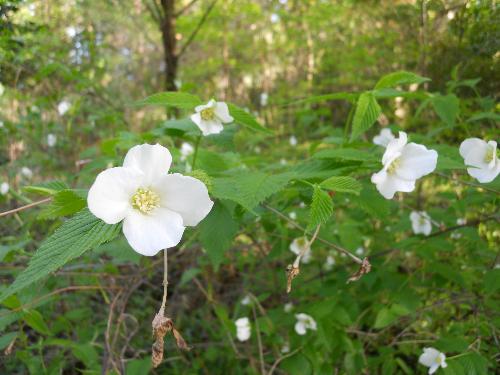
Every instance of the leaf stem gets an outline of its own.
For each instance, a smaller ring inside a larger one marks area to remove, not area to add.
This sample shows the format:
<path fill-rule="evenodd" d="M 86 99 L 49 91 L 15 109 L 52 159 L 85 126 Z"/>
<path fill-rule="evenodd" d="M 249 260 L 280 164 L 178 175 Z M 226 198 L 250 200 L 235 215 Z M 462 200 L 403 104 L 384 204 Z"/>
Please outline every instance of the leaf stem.
<path fill-rule="evenodd" d="M 192 170 L 195 170 L 195 167 L 197 159 L 199 145 L 202 137 L 202 134 L 200 134 L 197 139 L 195 145 L 195 149 L 193 157 L 192 168 Z"/>

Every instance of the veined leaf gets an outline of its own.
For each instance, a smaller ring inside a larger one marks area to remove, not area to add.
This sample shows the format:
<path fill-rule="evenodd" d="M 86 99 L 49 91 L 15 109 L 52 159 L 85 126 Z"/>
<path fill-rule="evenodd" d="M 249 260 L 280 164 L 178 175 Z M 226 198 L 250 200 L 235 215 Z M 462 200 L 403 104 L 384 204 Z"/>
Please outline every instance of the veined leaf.
<path fill-rule="evenodd" d="M 12 285 L 10 286 L 0 294 L 0 301 L 32 284 L 55 271 L 71 260 L 80 256 L 89 250 L 116 237 L 120 230 L 120 224 L 109 225 L 92 215 L 88 209 L 84 209 L 67 221 L 48 238 L 41 245 L 29 262 L 28 267 L 19 274 Z"/>
<path fill-rule="evenodd" d="M 322 188 L 338 192 L 344 192 L 359 195 L 360 192 L 362 188 L 362 184 L 355 179 L 351 177 L 345 176 L 334 176 L 323 181 L 320 185 Z"/>
<path fill-rule="evenodd" d="M 408 84 L 418 83 L 418 84 L 429 81 L 431 80 L 429 78 L 423 77 L 413 73 L 405 71 L 400 71 L 398 72 L 390 73 L 381 78 L 375 86 L 375 89 L 392 88 L 399 85 Z"/>
<path fill-rule="evenodd" d="M 68 185 L 66 183 L 59 181 L 50 181 L 36 185 L 27 186 L 23 187 L 24 191 L 47 196 L 53 195 L 62 190 L 69 189 Z"/>
<path fill-rule="evenodd" d="M 257 121 L 253 115 L 247 112 L 241 108 L 233 104 L 229 103 L 228 104 L 229 111 L 235 122 L 256 131 L 264 132 L 269 134 L 273 134 L 272 131 L 264 127 Z"/>
<path fill-rule="evenodd" d="M 365 92 L 359 97 L 353 119 L 351 137 L 351 141 L 355 139 L 362 134 L 372 126 L 375 122 L 381 113 L 381 109 L 374 96 L 372 92 Z"/>
<path fill-rule="evenodd" d="M 376 162 L 378 158 L 371 153 L 362 150 L 347 148 L 333 148 L 329 149 L 324 149 L 319 151 L 313 155 L 313 158 L 322 159 L 335 159 L 355 161 L 372 161 Z"/>
<path fill-rule="evenodd" d="M 163 92 L 152 95 L 142 100 L 137 102 L 137 105 L 156 105 L 179 108 L 184 109 L 193 109 L 197 106 L 202 104 L 201 99 L 197 96 L 186 92 L 182 92 L 166 91 L 168 92 Z"/>
<path fill-rule="evenodd" d="M 314 188 L 311 206 L 310 213 L 308 229 L 312 229 L 319 225 L 327 222 L 331 216 L 333 212 L 333 204 L 329 194 L 324 191 L 317 185 L 315 185 Z"/>
<path fill-rule="evenodd" d="M 40 218 L 56 218 L 62 216 L 68 216 L 73 214 L 83 209 L 86 205 L 86 200 L 80 195 L 75 191 L 70 189 L 57 192 L 54 196 L 52 201 L 40 214 Z"/>
<path fill-rule="evenodd" d="M 431 101 L 436 113 L 445 124 L 451 126 L 455 126 L 455 121 L 459 113 L 459 99 L 453 94 L 449 94 L 445 96 L 441 95 L 437 95 L 432 97 Z"/>

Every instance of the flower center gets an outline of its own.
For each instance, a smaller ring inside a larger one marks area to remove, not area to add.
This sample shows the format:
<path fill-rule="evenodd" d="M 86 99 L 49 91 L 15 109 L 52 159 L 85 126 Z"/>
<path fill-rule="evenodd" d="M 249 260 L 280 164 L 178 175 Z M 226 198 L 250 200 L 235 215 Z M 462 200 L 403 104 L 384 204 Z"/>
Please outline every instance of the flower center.
<path fill-rule="evenodd" d="M 490 145 L 489 145 L 485 155 L 484 161 L 487 163 L 490 163 L 496 156 L 494 150 L 496 149 Z M 498 149 L 497 152 L 498 154 Z"/>
<path fill-rule="evenodd" d="M 419 224 L 422 226 L 426 224 L 426 218 L 422 216 L 420 216 L 419 220 Z"/>
<path fill-rule="evenodd" d="M 158 194 L 151 190 L 143 188 L 139 188 L 136 192 L 131 199 L 131 203 L 133 208 L 138 210 L 143 213 L 146 214 L 150 213 L 155 208 L 159 207 L 160 198 Z"/>
<path fill-rule="evenodd" d="M 400 162 L 399 158 L 397 158 L 393 160 L 387 169 L 387 173 L 389 174 L 393 174 L 395 173 L 397 168 L 399 167 L 400 163 Z"/>
<path fill-rule="evenodd" d="M 200 114 L 202 119 L 205 121 L 209 121 L 214 119 L 215 117 L 214 108 L 209 107 L 211 108 L 206 108 L 202 110 Z"/>

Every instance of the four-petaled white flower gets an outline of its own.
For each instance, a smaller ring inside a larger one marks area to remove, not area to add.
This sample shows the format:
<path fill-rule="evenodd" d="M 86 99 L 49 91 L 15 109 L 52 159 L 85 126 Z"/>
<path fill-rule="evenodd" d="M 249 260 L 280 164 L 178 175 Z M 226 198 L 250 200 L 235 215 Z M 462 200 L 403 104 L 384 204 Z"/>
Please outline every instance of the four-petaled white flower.
<path fill-rule="evenodd" d="M 299 237 L 294 240 L 290 245 L 290 250 L 297 255 L 299 255 L 302 251 L 306 250 L 302 258 L 302 263 L 306 264 L 310 262 L 312 254 L 311 253 L 311 249 L 309 245 L 309 240 L 305 237 Z"/>
<path fill-rule="evenodd" d="M 10 187 L 8 183 L 6 182 L 2 182 L 0 185 L 0 194 L 2 195 L 6 195 L 9 191 Z"/>
<path fill-rule="evenodd" d="M 179 243 L 186 226 L 195 226 L 209 213 L 213 205 L 205 185 L 197 179 L 179 174 L 167 174 L 172 161 L 172 157 L 168 149 L 158 144 L 154 145 L 144 144 L 135 146 L 128 151 L 122 167 L 109 168 L 99 174 L 89 191 L 87 200 L 90 211 L 97 217 L 109 224 L 115 224 L 123 220 L 123 232 L 128 242 L 135 251 L 143 255 L 150 256 L 154 255 L 161 250 L 175 246 Z"/>
<path fill-rule="evenodd" d="M 190 116 L 191 120 L 195 123 L 205 136 L 222 132 L 223 128 L 223 124 L 233 122 L 233 118 L 230 114 L 227 104 L 224 102 L 218 102 L 212 99 L 206 104 L 195 107 L 196 113 Z"/>
<path fill-rule="evenodd" d="M 57 136 L 55 134 L 49 133 L 47 136 L 47 145 L 50 147 L 54 147 L 56 145 L 57 141 Z"/>
<path fill-rule="evenodd" d="M 397 191 L 406 192 L 410 192 L 414 190 L 416 180 L 432 172 L 436 168 L 438 153 L 434 150 L 428 150 L 425 146 L 413 143 L 407 144 L 407 134 L 404 132 L 399 132 L 399 137 L 389 142 L 382 159 L 383 169 L 377 173 L 373 174 L 371 180 L 376 186 L 378 191 L 387 199 L 392 199 Z"/>
<path fill-rule="evenodd" d="M 385 147 L 389 144 L 389 142 L 395 139 L 395 137 L 392 132 L 391 129 L 387 128 L 383 128 L 378 135 L 373 138 L 373 143 L 380 146 Z"/>
<path fill-rule="evenodd" d="M 57 108 L 59 115 L 63 116 L 71 107 L 71 104 L 66 100 L 64 100 L 59 103 Z"/>
<path fill-rule="evenodd" d="M 21 170 L 21 174 L 28 179 L 31 179 L 33 176 L 33 172 L 30 168 L 26 167 L 22 167 Z"/>
<path fill-rule="evenodd" d="M 245 341 L 249 339 L 251 335 L 251 327 L 250 322 L 248 317 L 244 317 L 236 320 L 235 323 L 236 328 L 237 332 L 237 337 L 239 341 Z"/>
<path fill-rule="evenodd" d="M 313 330 L 317 330 L 317 326 L 316 322 L 310 315 L 303 313 L 295 314 L 297 321 L 295 325 L 295 331 L 300 335 L 305 335 L 308 329 Z"/>
<path fill-rule="evenodd" d="M 183 142 L 181 146 L 180 152 L 181 154 L 180 160 L 182 161 L 186 161 L 189 156 L 194 153 L 194 149 L 192 145 L 186 142 Z"/>
<path fill-rule="evenodd" d="M 297 146 L 298 142 L 298 141 L 295 135 L 291 135 L 293 136 L 290 136 L 289 141 L 290 145 L 293 147 Z"/>
<path fill-rule="evenodd" d="M 497 152 L 497 141 L 491 141 L 487 142 L 477 138 L 470 138 L 465 140 L 461 143 L 459 151 L 464 160 L 465 164 L 473 168 L 466 168 L 469 175 L 477 179 L 481 183 L 488 183 L 494 180 L 500 172 L 500 161 Z"/>
<path fill-rule="evenodd" d="M 432 229 L 432 224 L 430 216 L 424 211 L 411 211 L 410 218 L 411 222 L 413 231 L 416 234 L 423 234 L 427 236 L 431 233 Z"/>
<path fill-rule="evenodd" d="M 422 353 L 419 358 L 419 363 L 429 368 L 428 374 L 430 375 L 436 372 L 440 366 L 442 368 L 447 368 L 447 364 L 445 361 L 446 357 L 444 353 L 440 352 L 434 348 L 424 348 Z"/>

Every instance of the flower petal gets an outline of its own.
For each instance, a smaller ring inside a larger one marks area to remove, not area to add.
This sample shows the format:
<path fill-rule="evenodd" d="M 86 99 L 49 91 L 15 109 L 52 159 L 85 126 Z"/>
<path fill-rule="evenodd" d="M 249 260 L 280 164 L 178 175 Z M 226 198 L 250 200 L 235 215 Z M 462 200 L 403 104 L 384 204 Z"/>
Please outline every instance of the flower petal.
<path fill-rule="evenodd" d="M 408 180 L 415 180 L 434 171 L 436 167 L 438 155 L 435 150 L 428 150 L 425 146 L 413 143 L 409 143 L 402 149 L 402 154 L 399 159 L 399 164 L 396 170 L 397 175 L 402 178 Z"/>
<path fill-rule="evenodd" d="M 216 104 L 215 111 L 215 115 L 224 123 L 230 123 L 234 121 L 233 117 L 230 115 L 228 107 L 226 103 L 224 102 L 217 102 Z"/>
<path fill-rule="evenodd" d="M 467 168 L 467 173 L 468 171 L 469 175 L 475 178 L 481 183 L 487 183 L 491 182 L 497 177 L 500 172 L 500 164 L 498 164 L 496 168 L 491 169 L 485 168 Z"/>
<path fill-rule="evenodd" d="M 373 174 L 371 180 L 376 186 L 378 191 L 387 199 L 392 199 L 396 192 L 410 192 L 414 190 L 415 186 L 415 180 L 406 180 L 402 179 L 397 176 L 392 174 L 388 174 L 385 170 L 381 170 L 380 172 Z"/>
<path fill-rule="evenodd" d="M 156 209 L 149 214 L 143 214 L 136 210 L 130 210 L 123 223 L 123 232 L 128 242 L 133 249 L 140 254 L 147 256 L 152 256 L 156 254 L 161 250 L 176 246 L 181 240 L 184 230 L 182 217 L 177 213 L 161 207 Z"/>
<path fill-rule="evenodd" d="M 301 335 L 305 335 L 306 333 L 306 329 L 305 325 L 302 321 L 298 321 L 297 323 L 296 321 L 295 327 L 294 327 L 297 334 Z"/>
<path fill-rule="evenodd" d="M 400 155 L 403 149 L 407 142 L 407 133 L 399 131 L 399 138 L 392 139 L 387 145 L 386 150 L 384 154 L 381 162 L 385 165 L 390 161 L 391 161 L 396 157 Z"/>
<path fill-rule="evenodd" d="M 129 209 L 131 209 L 130 200 L 134 193 L 140 185 L 143 177 L 143 174 L 136 170 L 122 167 L 114 167 L 106 170 L 98 174 L 94 183 L 90 188 L 87 199 L 87 203 L 90 211 L 97 217 L 101 219 L 108 224 L 115 224 L 124 219 Z"/>
<path fill-rule="evenodd" d="M 464 159 L 467 165 L 476 165 L 476 162 L 480 164 L 484 162 L 484 157 L 487 150 L 488 146 L 486 142 L 478 138 L 468 138 L 461 143 L 459 150 L 460 154 Z"/>
<path fill-rule="evenodd" d="M 439 351 L 433 348 L 424 348 L 424 352 L 420 355 L 419 359 L 419 363 L 427 367 L 430 367 L 436 364 L 436 360 L 440 354 Z"/>
<path fill-rule="evenodd" d="M 211 99 L 207 104 L 196 106 L 195 109 L 196 112 L 200 112 L 204 109 L 211 108 L 215 106 L 216 104 L 215 100 Z"/>
<path fill-rule="evenodd" d="M 210 199 L 206 186 L 199 180 L 195 178 L 178 174 L 170 174 L 161 177 L 155 184 L 154 188 L 160 196 L 161 206 L 177 213 L 182 217 L 184 226 L 194 226 L 207 216 L 214 204 Z"/>
<path fill-rule="evenodd" d="M 133 146 L 127 153 L 124 161 L 123 166 L 129 168 L 133 168 L 144 173 L 144 187 L 150 186 L 154 181 L 156 179 L 162 175 L 167 174 L 172 162 L 172 157 L 168 149 L 158 144 L 153 145 L 147 144 Z"/>

